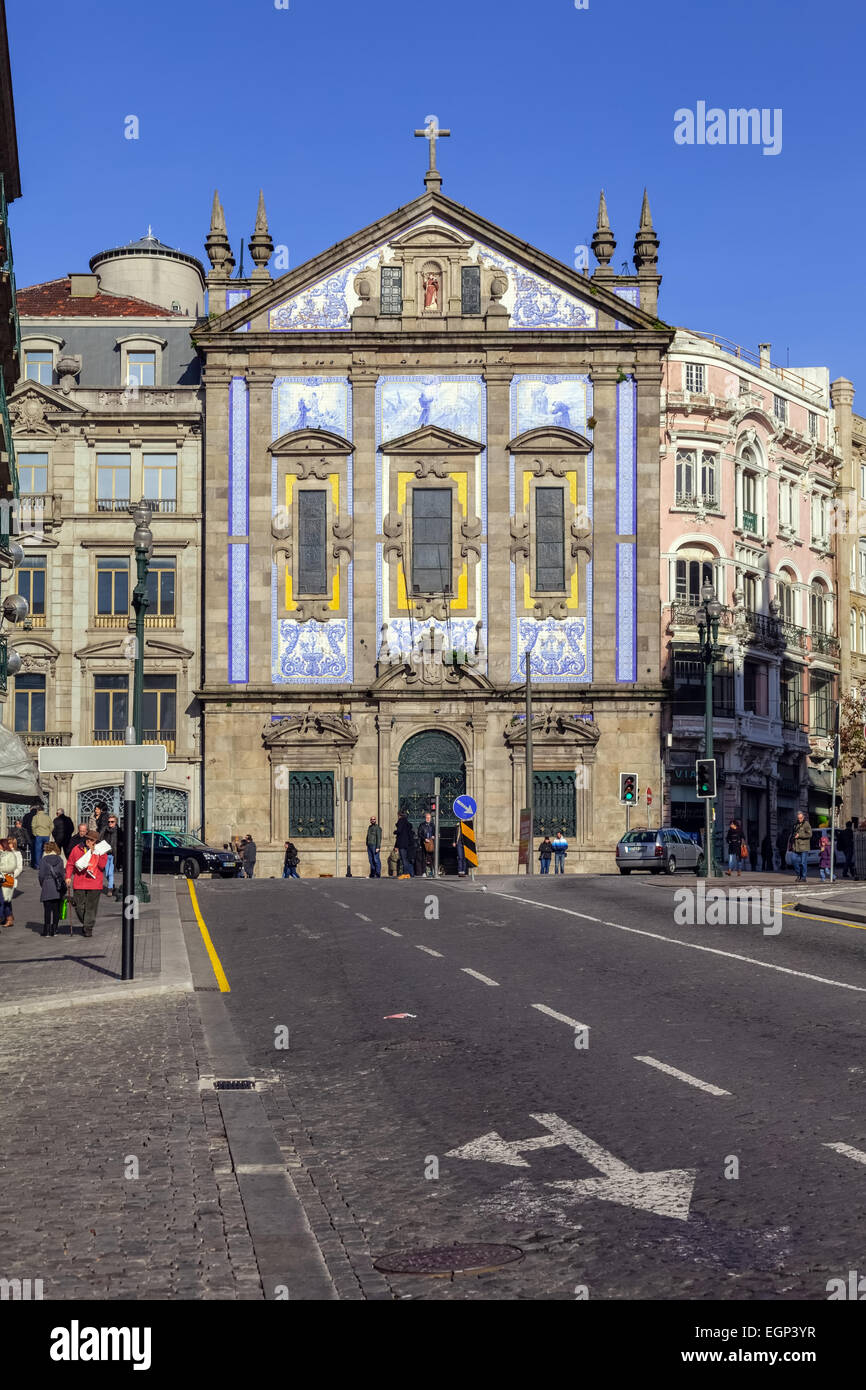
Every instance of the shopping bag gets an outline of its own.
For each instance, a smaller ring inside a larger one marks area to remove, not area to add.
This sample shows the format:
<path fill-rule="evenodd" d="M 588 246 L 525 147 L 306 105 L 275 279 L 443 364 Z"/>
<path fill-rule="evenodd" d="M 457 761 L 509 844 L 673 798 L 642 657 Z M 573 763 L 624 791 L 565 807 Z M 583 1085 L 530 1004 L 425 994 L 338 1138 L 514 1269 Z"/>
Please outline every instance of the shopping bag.
<path fill-rule="evenodd" d="M 64 896 L 61 906 L 59 916 L 59 921 L 64 921 L 67 919 L 68 909 L 68 898 Z"/>

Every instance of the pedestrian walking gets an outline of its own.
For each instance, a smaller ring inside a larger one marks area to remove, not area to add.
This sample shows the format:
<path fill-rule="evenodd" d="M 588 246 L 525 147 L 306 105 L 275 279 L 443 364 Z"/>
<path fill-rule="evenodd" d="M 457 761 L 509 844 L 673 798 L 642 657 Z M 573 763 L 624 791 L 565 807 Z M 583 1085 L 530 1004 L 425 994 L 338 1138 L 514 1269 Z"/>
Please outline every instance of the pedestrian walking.
<path fill-rule="evenodd" d="M 103 839 L 108 826 L 108 815 L 107 810 L 103 803 L 98 802 L 94 804 L 93 810 L 87 821 L 87 828 L 95 833 L 99 839 Z"/>
<path fill-rule="evenodd" d="M 761 842 L 761 850 L 762 868 L 764 872 L 775 872 L 775 866 L 773 858 L 772 842 L 768 831 Z"/>
<path fill-rule="evenodd" d="M 40 896 L 43 906 L 43 919 L 42 937 L 54 936 L 59 923 L 59 916 L 63 900 L 66 894 L 66 885 L 65 870 L 59 847 L 54 840 L 49 840 L 46 844 L 39 863 L 38 874 L 41 887 Z"/>
<path fill-rule="evenodd" d="M 14 925 L 14 918 L 12 912 L 12 903 L 18 876 L 18 871 L 17 857 L 12 849 L 12 841 L 9 837 L 0 839 L 0 888 L 2 888 L 2 899 L 0 899 L 0 926 Z"/>
<path fill-rule="evenodd" d="M 86 839 L 88 828 L 86 821 L 79 822 L 76 834 L 71 839 L 67 851 L 67 859 L 72 849 L 84 846 Z"/>
<path fill-rule="evenodd" d="M 822 883 L 825 879 L 830 877 L 831 859 L 831 847 L 830 840 L 826 833 L 822 833 L 819 844 L 819 873 Z"/>
<path fill-rule="evenodd" d="M 66 815 L 63 809 L 58 810 L 53 822 L 52 832 L 54 841 L 64 856 L 68 853 L 68 849 L 75 829 L 72 819 Z"/>
<path fill-rule="evenodd" d="M 257 847 L 251 835 L 247 834 L 243 842 L 242 854 L 243 868 L 244 875 L 249 879 L 253 879 L 255 866 L 257 855 Z"/>
<path fill-rule="evenodd" d="M 382 839 L 381 827 L 377 822 L 376 816 L 371 816 L 366 835 L 366 845 L 370 868 L 369 878 L 381 878 L 381 864 L 380 851 Z"/>
<path fill-rule="evenodd" d="M 20 833 L 18 837 L 18 849 L 32 864 L 34 849 L 34 840 L 32 828 L 33 817 L 38 809 L 39 803 L 34 803 L 23 817 L 20 823 Z"/>
<path fill-rule="evenodd" d="M 561 829 L 552 841 L 552 845 L 554 856 L 554 874 L 564 874 L 565 859 L 568 849 L 568 842 L 566 838 L 564 829 Z"/>
<path fill-rule="evenodd" d="M 459 877 L 463 877 L 467 874 L 465 851 L 462 829 L 462 822 L 458 821 L 455 830 L 455 838 L 454 842 L 457 860 L 457 871 Z"/>
<path fill-rule="evenodd" d="M 801 810 L 797 815 L 792 831 L 790 841 L 790 847 L 797 872 L 795 882 L 806 882 L 808 877 L 808 855 L 811 845 L 812 829 L 804 814 Z"/>
<path fill-rule="evenodd" d="M 541 843 L 538 851 L 540 860 L 540 871 L 541 875 L 549 875 L 550 869 L 550 865 L 553 854 L 553 844 L 549 837 L 545 836 Z"/>
<path fill-rule="evenodd" d="M 35 810 L 31 823 L 31 830 L 33 838 L 33 850 L 32 865 L 34 869 L 38 869 L 44 850 L 51 836 L 53 827 L 52 822 L 45 810 L 44 804 L 40 802 Z"/>
<path fill-rule="evenodd" d="M 744 834 L 737 820 L 732 817 L 726 835 L 726 840 L 728 852 L 728 867 L 725 872 L 728 877 L 736 870 L 737 876 L 741 875 L 743 856 L 742 852 L 745 844 Z"/>
<path fill-rule="evenodd" d="M 285 847 L 283 873 L 283 878 L 300 878 L 297 867 L 299 860 L 299 854 L 297 849 L 293 842 L 287 840 Z"/>
<path fill-rule="evenodd" d="M 436 832 L 435 822 L 431 813 L 427 811 L 419 825 L 418 834 L 419 855 L 421 855 L 422 871 L 427 877 L 434 877 L 435 836 Z"/>
<path fill-rule="evenodd" d="M 414 833 L 405 810 L 401 810 L 398 814 L 395 830 L 395 847 L 399 852 L 402 871 L 397 878 L 405 879 L 414 876 L 411 853 L 413 848 Z"/>
<path fill-rule="evenodd" d="M 108 855 L 108 845 L 103 852 L 96 848 L 106 842 L 97 840 L 95 832 L 87 829 L 84 847 L 76 846 L 68 857 L 65 873 L 67 885 L 71 884 L 72 891 L 71 896 L 74 908 L 82 928 L 82 935 L 87 938 L 92 937 L 104 882 L 104 872 Z"/>
<path fill-rule="evenodd" d="M 395 845 L 390 852 L 387 858 L 388 877 L 398 877 L 401 863 L 399 852 Z"/>
<path fill-rule="evenodd" d="M 120 897 L 120 890 L 116 883 L 117 868 L 123 864 L 124 836 L 116 815 L 111 814 L 107 818 L 107 826 L 104 836 L 104 840 L 110 847 L 105 875 L 105 886 L 104 891 L 108 894 L 113 894 L 117 901 Z"/>
<path fill-rule="evenodd" d="M 837 838 L 837 844 L 845 859 L 845 866 L 842 874 L 842 878 L 856 878 L 856 873 L 854 865 L 854 834 L 852 821 L 848 820 Z"/>

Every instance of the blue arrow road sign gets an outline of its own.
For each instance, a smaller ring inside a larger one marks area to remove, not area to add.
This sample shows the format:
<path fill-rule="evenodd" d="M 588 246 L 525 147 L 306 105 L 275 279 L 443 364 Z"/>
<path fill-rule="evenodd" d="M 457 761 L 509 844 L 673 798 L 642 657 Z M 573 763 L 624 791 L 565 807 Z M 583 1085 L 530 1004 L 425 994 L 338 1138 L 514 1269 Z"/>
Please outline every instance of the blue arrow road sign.
<path fill-rule="evenodd" d="M 460 820 L 469 820 L 475 817 L 477 810 L 477 804 L 473 798 L 467 795 L 462 795 L 455 799 L 452 806 L 453 814 Z"/>

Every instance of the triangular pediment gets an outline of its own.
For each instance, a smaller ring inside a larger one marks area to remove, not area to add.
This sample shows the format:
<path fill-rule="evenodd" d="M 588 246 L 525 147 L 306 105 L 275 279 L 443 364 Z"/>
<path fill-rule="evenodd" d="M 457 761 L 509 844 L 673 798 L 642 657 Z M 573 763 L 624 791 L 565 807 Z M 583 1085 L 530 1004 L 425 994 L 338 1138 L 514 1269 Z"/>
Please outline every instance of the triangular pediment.
<path fill-rule="evenodd" d="M 298 430 L 286 432 L 269 446 L 269 451 L 272 455 L 299 454 L 328 454 L 339 453 L 345 455 L 353 452 L 354 446 L 350 441 L 329 431 L 305 428 Z"/>
<path fill-rule="evenodd" d="M 404 235 L 391 240 L 390 245 L 395 248 L 408 250 L 419 248 L 432 251 L 437 249 L 458 250 L 469 250 L 473 244 L 471 238 L 465 236 L 449 225 L 436 221 L 429 221 L 411 229 Z"/>
<path fill-rule="evenodd" d="M 8 401 L 8 406 L 13 428 L 16 433 L 31 435 L 54 435 L 55 426 L 47 422 L 49 417 L 60 413 L 80 418 L 88 413 L 78 405 L 71 402 L 59 391 L 38 383 L 27 381 L 19 385 Z"/>
<path fill-rule="evenodd" d="M 509 452 L 515 454 L 529 453 L 538 454 L 570 452 L 590 453 L 593 448 L 592 442 L 581 434 L 565 428 L 552 428 L 538 427 L 529 430 L 514 438 L 507 446 Z"/>
<path fill-rule="evenodd" d="M 465 437 L 437 425 L 428 425 L 381 444 L 380 450 L 389 454 L 410 453 L 417 455 L 432 454 L 440 455 L 445 454 L 476 455 L 482 451 L 484 446 L 479 442 Z"/>
<path fill-rule="evenodd" d="M 461 250 L 504 277 L 509 288 L 499 299 L 508 311 L 507 326 L 516 329 L 595 329 L 601 309 L 627 329 L 659 331 L 659 321 L 603 285 L 438 193 L 426 193 L 275 280 L 255 289 L 250 296 L 194 331 L 194 340 L 204 346 L 220 337 L 240 331 L 256 334 L 251 322 L 265 314 L 270 332 L 305 331 L 344 331 L 351 328 L 351 315 L 361 301 L 354 288 L 355 277 L 389 263 L 395 247 L 404 251 L 418 237 L 417 245 L 429 246 L 431 237 L 440 237 L 442 246 Z"/>

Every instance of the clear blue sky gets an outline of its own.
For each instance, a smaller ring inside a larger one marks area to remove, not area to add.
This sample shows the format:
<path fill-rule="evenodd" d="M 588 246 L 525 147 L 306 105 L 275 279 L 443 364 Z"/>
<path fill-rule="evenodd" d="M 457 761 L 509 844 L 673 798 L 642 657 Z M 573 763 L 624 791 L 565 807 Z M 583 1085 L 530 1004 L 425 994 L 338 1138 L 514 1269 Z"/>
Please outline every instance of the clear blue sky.
<path fill-rule="evenodd" d="M 284 11 L 269 0 L 148 0 L 148 4 L 7 0 L 24 197 L 13 206 L 16 272 L 20 286 L 84 269 L 91 253 L 142 235 L 150 222 L 160 239 L 202 257 L 214 187 L 220 189 L 234 251 L 252 232 L 258 189 L 264 187 L 273 239 L 289 246 L 291 267 L 421 193 L 427 146 L 410 133 L 432 112 L 454 134 L 439 144 L 444 193 L 571 265 L 574 245 L 592 237 L 599 187 L 605 186 L 617 246 L 615 265 L 630 257 L 644 183 L 661 240 L 661 317 L 754 346 L 769 340 L 781 365 L 826 365 L 859 387 L 855 408 L 866 414 L 863 233 L 866 222 L 864 55 L 866 24 L 862 0 L 698 0 L 591 0 L 583 11 L 570 0 L 439 0 L 432 6 L 405 0 L 292 0 Z M 782 153 L 766 157 L 759 146 L 678 146 L 673 139 L 675 109 L 719 106 L 783 109 Z M 139 117 L 140 139 L 123 139 L 126 116 Z"/>

